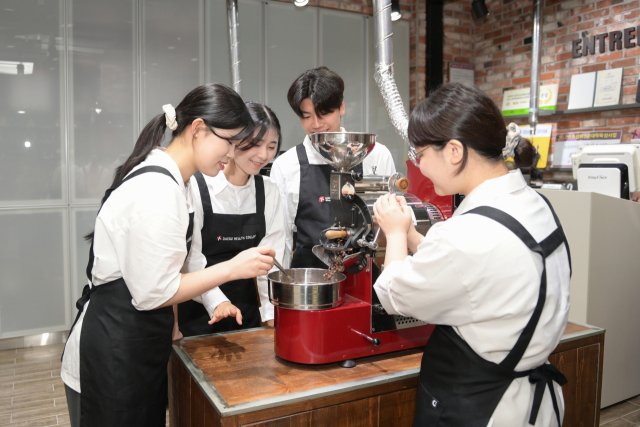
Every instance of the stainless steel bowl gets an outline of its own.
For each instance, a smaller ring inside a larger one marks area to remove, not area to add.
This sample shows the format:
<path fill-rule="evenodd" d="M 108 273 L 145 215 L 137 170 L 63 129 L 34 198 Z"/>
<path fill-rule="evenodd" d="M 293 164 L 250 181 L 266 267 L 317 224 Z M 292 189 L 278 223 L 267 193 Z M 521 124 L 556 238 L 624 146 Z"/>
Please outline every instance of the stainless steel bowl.
<path fill-rule="evenodd" d="M 311 143 L 315 149 L 323 158 L 327 163 L 337 170 L 342 171 L 347 171 L 362 162 L 375 146 L 376 134 L 372 134 L 348 132 L 326 132 L 324 133 L 315 133 L 310 136 Z"/>
<path fill-rule="evenodd" d="M 272 304 L 283 308 L 295 310 L 321 310 L 336 307 L 341 304 L 344 293 L 341 289 L 341 282 L 347 278 L 343 273 L 335 273 L 329 278 L 323 277 L 328 270 L 320 269 L 286 269 L 287 273 L 293 277 L 296 283 L 292 283 L 281 271 L 275 271 L 268 274 L 269 284 L 269 298 Z"/>

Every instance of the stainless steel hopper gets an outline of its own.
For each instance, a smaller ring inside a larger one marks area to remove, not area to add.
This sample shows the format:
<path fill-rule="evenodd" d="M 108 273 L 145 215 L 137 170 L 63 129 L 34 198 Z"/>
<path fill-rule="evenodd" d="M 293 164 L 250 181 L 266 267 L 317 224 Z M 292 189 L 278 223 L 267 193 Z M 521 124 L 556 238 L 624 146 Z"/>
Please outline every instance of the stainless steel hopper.
<path fill-rule="evenodd" d="M 351 132 L 323 132 L 310 135 L 311 142 L 316 151 L 322 156 L 324 160 L 336 170 L 342 172 L 346 172 L 361 163 L 374 147 L 376 139 L 376 134 L 372 134 Z"/>

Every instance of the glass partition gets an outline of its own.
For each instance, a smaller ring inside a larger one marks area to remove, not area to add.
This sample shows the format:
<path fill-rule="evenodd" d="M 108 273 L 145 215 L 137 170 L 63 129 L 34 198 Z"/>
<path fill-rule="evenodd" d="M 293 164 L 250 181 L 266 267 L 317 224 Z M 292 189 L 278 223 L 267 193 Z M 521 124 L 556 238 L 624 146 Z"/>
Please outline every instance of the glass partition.
<path fill-rule="evenodd" d="M 0 17 L 0 180 L 0 283 L 0 338 L 68 329 L 76 313 L 75 302 L 86 283 L 85 271 L 89 245 L 82 237 L 93 230 L 100 200 L 112 181 L 114 170 L 128 157 L 142 127 L 168 103 L 177 106 L 187 92 L 204 82 L 219 82 L 230 85 L 228 32 L 226 2 L 221 0 L 108 0 L 3 0 Z M 291 3 L 239 0 L 240 73 L 243 99 L 264 101 L 278 114 L 283 130 L 283 150 L 299 144 L 304 136 L 298 119 L 289 106 L 285 95 L 294 79 L 308 69 L 324 64 L 341 75 L 345 82 L 346 114 L 342 120 L 346 130 L 375 132 L 392 153 L 399 170 L 403 170 L 406 148 L 391 126 L 373 77 L 372 20 L 365 15 L 313 7 L 297 8 Z M 396 80 L 406 105 L 409 99 L 409 23 L 393 23 Z"/>
<path fill-rule="evenodd" d="M 300 125 L 299 120 L 288 104 L 287 97 L 287 92 L 291 84 L 301 73 L 318 65 L 317 33 L 318 13 L 318 8 L 297 8 L 291 4 L 282 4 L 274 2 L 268 2 L 266 9 L 266 45 L 265 49 L 266 63 L 266 92 L 265 101 L 279 117 L 282 129 L 282 150 L 286 150 L 302 142 L 305 135 Z"/>
<path fill-rule="evenodd" d="M 63 0 L 46 2 L 35 0 L 3 0 L 0 15 L 0 114 L 0 183 L 0 207 L 42 205 L 66 203 L 67 188 L 65 163 L 66 163 L 64 99 L 64 83 L 65 76 L 64 49 Z"/>
<path fill-rule="evenodd" d="M 135 49 L 136 40 L 134 23 L 137 15 L 135 6 L 136 2 L 132 0 L 111 0 L 107 2 L 96 0 L 84 0 L 71 3 L 70 23 L 68 35 L 69 65 L 68 91 L 69 95 L 69 113 L 72 124 L 69 141 L 71 203 L 98 204 L 112 181 L 114 171 L 130 154 L 137 135 L 137 95 Z"/>
<path fill-rule="evenodd" d="M 21 209 L 0 211 L 0 233 L 2 240 L 0 247 L 0 269 L 2 276 L 0 283 L 0 338 L 5 338 L 47 332 L 66 330 L 70 326 L 71 312 L 69 301 L 68 244 L 67 208 L 52 209 Z"/>
<path fill-rule="evenodd" d="M 365 99 L 367 79 L 363 78 L 366 74 L 367 61 L 365 16 L 329 10 L 320 9 L 320 63 L 340 75 L 344 81 L 345 87 L 344 95 L 345 107 L 345 114 L 342 119 L 341 124 L 347 131 L 360 132 L 365 132 L 365 118 L 367 107 Z"/>

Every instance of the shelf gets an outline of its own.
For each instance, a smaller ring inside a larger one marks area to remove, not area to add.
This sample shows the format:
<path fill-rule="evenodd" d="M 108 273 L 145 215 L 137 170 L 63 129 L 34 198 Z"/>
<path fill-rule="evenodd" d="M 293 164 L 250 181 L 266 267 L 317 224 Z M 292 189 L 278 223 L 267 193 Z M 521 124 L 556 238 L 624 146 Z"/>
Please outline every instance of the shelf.
<path fill-rule="evenodd" d="M 554 115 L 556 112 L 548 110 L 539 110 L 538 118 L 539 117 L 546 117 Z M 519 115 L 515 115 L 503 116 L 505 120 L 510 119 L 528 118 L 530 114 L 521 114 Z"/>
<path fill-rule="evenodd" d="M 580 109 L 564 110 L 555 112 L 556 115 L 576 114 L 580 113 L 599 112 L 603 111 L 624 110 L 629 109 L 640 108 L 640 103 L 635 103 L 633 104 L 621 104 L 609 106 L 601 107 L 596 107 Z"/>
<path fill-rule="evenodd" d="M 544 110 L 540 110 L 538 117 L 550 117 L 555 116 L 576 114 L 585 113 L 620 110 L 635 109 L 640 108 L 640 103 L 635 103 L 633 104 L 621 104 L 609 106 L 601 107 L 596 107 L 580 109 L 565 110 L 555 111 Z M 527 114 L 521 114 L 523 115 L 503 116 L 505 120 L 510 119 L 528 118 L 530 116 Z"/>

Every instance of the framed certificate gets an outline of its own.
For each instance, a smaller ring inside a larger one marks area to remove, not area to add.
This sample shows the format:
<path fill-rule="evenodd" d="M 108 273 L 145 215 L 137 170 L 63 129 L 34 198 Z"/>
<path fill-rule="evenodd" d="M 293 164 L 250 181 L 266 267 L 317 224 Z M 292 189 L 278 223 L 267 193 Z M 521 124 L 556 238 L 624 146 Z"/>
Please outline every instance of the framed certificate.
<path fill-rule="evenodd" d="M 619 68 L 615 69 L 597 71 L 596 87 L 593 107 L 599 107 L 615 105 L 619 105 L 622 84 L 623 68 Z"/>

